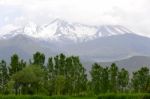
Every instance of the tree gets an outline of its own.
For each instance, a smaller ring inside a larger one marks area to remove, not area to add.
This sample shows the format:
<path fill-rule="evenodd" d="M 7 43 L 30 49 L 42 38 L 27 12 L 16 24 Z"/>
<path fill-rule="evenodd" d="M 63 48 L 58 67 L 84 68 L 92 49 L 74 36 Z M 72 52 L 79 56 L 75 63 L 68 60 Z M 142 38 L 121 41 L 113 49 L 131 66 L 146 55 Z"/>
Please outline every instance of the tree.
<path fill-rule="evenodd" d="M 45 60 L 45 55 L 43 53 L 37 52 L 34 54 L 33 55 L 33 63 L 34 65 L 38 65 L 42 67 L 44 66 Z"/>
<path fill-rule="evenodd" d="M 26 67 L 26 62 L 22 59 L 20 62 L 19 56 L 17 54 L 13 54 L 15 55 L 12 55 L 10 64 L 9 71 L 10 76 L 21 70 L 25 67 Z"/>
<path fill-rule="evenodd" d="M 66 61 L 66 57 L 62 52 L 59 56 L 60 68 L 59 66 L 60 71 L 59 69 L 60 73 L 60 75 L 65 75 L 65 71 L 66 67 L 65 69 Z"/>
<path fill-rule="evenodd" d="M 57 77 L 56 75 L 55 82 L 55 91 L 56 95 L 62 95 L 63 93 L 65 83 L 65 79 L 64 76 L 60 75 L 58 75 Z"/>
<path fill-rule="evenodd" d="M 54 77 L 54 69 L 53 58 L 51 56 L 49 59 L 48 57 L 47 69 L 46 67 L 47 75 L 47 80 L 52 80 Z"/>
<path fill-rule="evenodd" d="M 79 57 L 73 57 L 75 56 L 72 57 L 73 63 L 73 67 L 74 71 L 73 74 L 74 80 L 72 81 L 74 81 L 73 85 L 74 84 L 73 86 L 75 87 L 73 89 L 74 91 L 78 96 L 80 93 L 80 92 L 84 92 L 85 91 L 87 86 L 86 87 L 87 83 L 87 76 L 85 72 L 86 72 L 85 68 L 83 67 L 80 61 Z"/>
<path fill-rule="evenodd" d="M 124 92 L 125 90 L 125 88 L 126 90 L 129 83 L 129 75 L 128 71 L 123 68 L 122 67 L 121 71 L 118 72 L 118 82 L 119 92 Z"/>
<path fill-rule="evenodd" d="M 55 76 L 54 72 L 55 74 L 54 67 L 53 58 L 51 57 L 49 57 L 48 60 L 46 72 L 47 76 L 46 74 L 46 79 L 44 80 L 46 80 L 45 84 L 48 91 L 49 91 L 49 95 L 50 95 L 54 94 L 54 90 L 55 82 L 54 83 L 55 79 L 54 81 Z"/>
<path fill-rule="evenodd" d="M 101 80 L 102 75 L 102 71 L 103 69 L 99 64 L 95 63 L 92 65 L 92 68 L 90 72 L 91 76 L 91 83 L 93 84 L 91 84 L 93 92 L 96 94 L 99 94 L 102 90 L 102 86 L 101 88 L 102 84 L 101 86 L 102 82 L 102 78 Z"/>
<path fill-rule="evenodd" d="M 54 64 L 55 71 L 55 74 L 58 75 L 60 74 L 60 68 L 59 70 L 60 64 L 59 59 L 59 55 L 56 55 L 54 58 L 54 62 L 55 66 Z"/>
<path fill-rule="evenodd" d="M 53 70 L 54 72 L 52 78 L 54 78 L 53 80 L 57 80 L 55 78 L 57 78 L 59 76 L 63 76 L 65 80 L 65 83 L 63 89 L 63 94 L 79 94 L 81 92 L 85 91 L 86 89 L 87 76 L 85 72 L 85 70 L 82 65 L 80 61 L 79 57 L 71 56 L 72 57 L 67 57 L 63 54 L 62 54 L 55 56 L 53 61 L 52 58 L 49 58 L 48 67 L 49 65 L 51 69 L 52 67 L 53 66 Z M 54 65 L 50 65 L 50 64 L 54 64 Z M 54 62 L 54 63 L 51 62 L 55 61 Z"/>
<path fill-rule="evenodd" d="M 74 79 L 73 72 L 74 71 L 73 66 L 73 62 L 72 57 L 67 57 L 66 59 L 65 72 L 64 70 L 65 74 L 66 80 L 64 91 L 65 89 L 66 94 L 67 94 L 71 95 L 73 92 L 73 83 Z"/>
<path fill-rule="evenodd" d="M 108 67 L 104 67 L 106 68 L 103 68 L 101 78 L 101 85 L 102 89 L 101 87 L 102 91 L 101 89 L 102 93 L 104 93 L 108 92 L 109 86 L 109 74 Z"/>
<path fill-rule="evenodd" d="M 133 76 L 131 80 L 132 84 L 132 86 L 135 92 L 147 92 L 148 90 L 148 89 L 150 82 L 150 76 L 149 69 L 146 67 L 142 67 L 141 69 L 135 72 L 133 72 Z"/>
<path fill-rule="evenodd" d="M 19 63 L 19 56 L 16 54 L 14 54 L 13 56 L 12 54 L 10 66 L 9 70 L 10 74 L 11 75 L 19 71 L 20 70 Z"/>
<path fill-rule="evenodd" d="M 22 58 L 21 61 L 19 63 L 19 70 L 21 70 L 26 67 L 26 63 Z"/>
<path fill-rule="evenodd" d="M 18 93 L 23 94 L 38 94 L 41 88 L 42 89 L 43 87 L 44 73 L 40 66 L 30 65 L 32 66 L 28 66 L 21 71 L 18 72 L 12 76 L 12 80 L 16 82 L 14 84 L 15 90 L 15 94 L 20 94 Z"/>
<path fill-rule="evenodd" d="M 6 89 L 5 88 L 7 87 L 5 87 L 7 83 L 9 78 L 8 71 L 6 64 L 6 63 L 3 59 L 0 63 L 0 90 L 3 94 L 4 93 Z"/>
<path fill-rule="evenodd" d="M 109 68 L 110 76 L 110 87 L 109 85 L 110 89 L 110 92 L 112 92 L 116 93 L 118 88 L 117 87 L 117 78 L 118 72 L 118 68 L 115 63 L 112 63 L 110 69 Z"/>

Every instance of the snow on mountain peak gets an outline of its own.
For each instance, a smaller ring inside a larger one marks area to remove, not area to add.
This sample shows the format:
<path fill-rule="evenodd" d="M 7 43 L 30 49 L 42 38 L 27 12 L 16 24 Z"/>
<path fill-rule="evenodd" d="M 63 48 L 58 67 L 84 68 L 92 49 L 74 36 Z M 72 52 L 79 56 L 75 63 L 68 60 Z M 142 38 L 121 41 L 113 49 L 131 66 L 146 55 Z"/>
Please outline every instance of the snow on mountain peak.
<path fill-rule="evenodd" d="M 103 37 L 115 35 L 121 35 L 127 33 L 132 33 L 131 31 L 122 26 L 118 25 L 107 25 L 95 26 L 87 25 L 76 23 L 70 23 L 66 21 L 59 19 L 54 19 L 56 20 L 52 20 L 49 24 L 39 26 L 32 22 L 30 22 L 23 27 L 13 31 L 5 35 L 0 35 L 0 38 L 4 37 L 7 38 L 7 36 L 10 37 L 18 34 L 22 34 L 27 35 L 32 37 L 41 39 L 46 40 L 64 40 L 66 39 L 76 41 L 85 41 L 93 39 L 99 37 Z"/>
<path fill-rule="evenodd" d="M 36 36 L 37 30 L 37 25 L 35 23 L 31 22 L 29 22 L 24 28 L 23 32 L 29 35 L 31 35 L 35 34 Z"/>

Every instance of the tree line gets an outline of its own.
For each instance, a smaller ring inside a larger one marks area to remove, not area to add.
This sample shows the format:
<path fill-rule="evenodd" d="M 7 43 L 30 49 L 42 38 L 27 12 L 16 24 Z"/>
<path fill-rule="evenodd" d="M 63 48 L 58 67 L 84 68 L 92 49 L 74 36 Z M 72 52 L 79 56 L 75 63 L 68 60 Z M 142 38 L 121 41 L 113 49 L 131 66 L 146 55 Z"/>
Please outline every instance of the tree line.
<path fill-rule="evenodd" d="M 138 70 L 134 72 L 133 72 L 131 76 L 128 71 L 124 68 L 119 69 L 118 66 L 114 63 L 111 64 L 111 66 L 101 66 L 100 64 L 96 63 L 93 64 L 88 77 L 86 70 L 82 64 L 78 56 L 66 56 L 62 53 L 53 57 L 49 57 L 47 63 L 45 61 L 45 56 L 43 53 L 37 52 L 33 54 L 33 58 L 29 60 L 29 62 L 28 63 L 22 59 L 21 60 L 17 54 L 12 55 L 10 63 L 7 64 L 5 60 L 1 60 L 0 63 L 0 94 L 13 94 L 20 95 L 18 94 L 29 95 L 37 94 L 46 95 L 72 95 L 76 96 L 83 95 L 97 95 L 103 93 L 149 93 L 150 91 L 150 72 L 148 67 L 143 67 Z"/>

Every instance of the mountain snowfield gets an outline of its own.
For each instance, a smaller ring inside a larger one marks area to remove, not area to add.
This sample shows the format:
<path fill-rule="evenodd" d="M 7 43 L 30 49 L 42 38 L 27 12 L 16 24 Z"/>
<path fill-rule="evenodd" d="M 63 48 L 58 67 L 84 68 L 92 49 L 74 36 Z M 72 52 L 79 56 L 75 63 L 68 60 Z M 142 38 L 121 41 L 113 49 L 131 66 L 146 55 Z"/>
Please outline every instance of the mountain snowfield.
<path fill-rule="evenodd" d="M 79 42 L 86 41 L 101 37 L 104 37 L 116 35 L 120 35 L 129 33 L 133 33 L 133 32 L 122 26 L 118 25 L 107 25 L 95 26 L 82 24 L 76 23 L 71 23 L 60 19 L 56 19 L 45 25 L 40 25 L 40 26 L 32 22 L 30 22 L 21 28 L 14 30 L 13 30 L 10 32 L 5 33 L 1 33 L 1 30 L 0 33 L 0 38 L 2 39 L 6 39 L 11 38 L 19 34 L 25 35 L 31 37 L 43 40 L 45 40 L 49 41 L 54 40 L 59 41 L 64 40 L 66 39 L 71 40 L 75 42 Z"/>

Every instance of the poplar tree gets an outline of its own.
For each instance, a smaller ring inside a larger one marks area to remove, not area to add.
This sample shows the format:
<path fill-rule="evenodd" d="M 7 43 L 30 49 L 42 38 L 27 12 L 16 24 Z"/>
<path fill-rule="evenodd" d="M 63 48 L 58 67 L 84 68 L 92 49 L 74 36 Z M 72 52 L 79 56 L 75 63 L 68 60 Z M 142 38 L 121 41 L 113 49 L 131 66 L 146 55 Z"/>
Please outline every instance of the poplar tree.
<path fill-rule="evenodd" d="M 0 63 L 0 90 L 3 94 L 4 93 L 6 88 L 5 88 L 9 78 L 8 71 L 8 67 L 7 69 L 6 63 L 3 59 Z"/>

